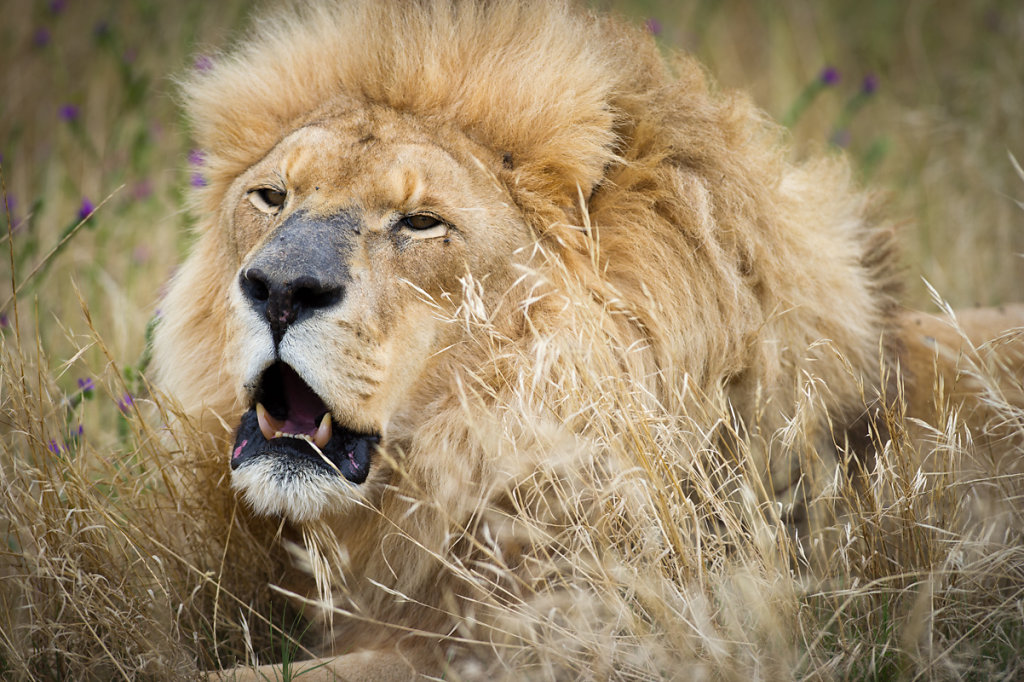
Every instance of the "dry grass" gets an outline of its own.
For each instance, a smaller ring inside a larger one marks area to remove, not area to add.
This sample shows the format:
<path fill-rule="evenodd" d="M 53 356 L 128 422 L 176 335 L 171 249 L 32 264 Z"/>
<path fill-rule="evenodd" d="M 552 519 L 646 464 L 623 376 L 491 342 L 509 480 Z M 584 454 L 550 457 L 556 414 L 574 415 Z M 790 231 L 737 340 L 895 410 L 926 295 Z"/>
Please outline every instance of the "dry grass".
<path fill-rule="evenodd" d="M 239 6 L 196 2 L 162 6 L 140 2 L 110 16 L 83 2 L 59 10 L 2 3 L 0 133 L 4 194 L 17 198 L 2 246 L 0 301 L 7 322 L 0 335 L 0 527 L 6 538 L 0 568 L 0 677 L 16 679 L 176 679 L 257 656 L 261 662 L 292 656 L 304 628 L 283 585 L 279 528 L 251 520 L 226 489 L 226 469 L 205 466 L 199 453 L 226 446 L 185 426 L 172 436 L 173 407 L 149 391 L 144 378 L 145 329 L 160 290 L 187 242 L 182 194 L 193 170 L 166 76 L 188 66 L 203 44 L 220 42 L 241 14 Z M 467 665 L 449 677 L 760 679 L 1020 679 L 1024 673 L 1024 565 L 1019 472 L 977 476 L 965 417 L 940 406 L 927 425 L 889 414 L 891 432 L 866 480 L 839 477 L 815 503 L 816 525 L 801 543 L 787 535 L 772 506 L 759 503 L 744 443 L 726 457 L 712 449 L 711 427 L 728 421 L 728 407 L 708 396 L 701 414 L 667 415 L 630 387 L 608 382 L 616 373 L 583 361 L 554 413 L 588 423 L 572 446 L 591 463 L 584 471 L 552 471 L 542 498 L 510 491 L 510 516 L 488 520 L 546 540 L 552 553 L 537 558 L 530 587 L 512 580 L 495 546 L 482 545 L 478 563 L 446 567 L 479 590 L 478 619 L 496 624 L 460 629 Z M 636 17 L 657 17 L 664 42 L 696 51 L 725 86 L 751 88 L 757 101 L 781 118 L 826 63 L 842 71 L 841 84 L 820 94 L 793 126 L 796 154 L 822 150 L 864 74 L 877 73 L 881 87 L 847 123 L 849 150 L 870 182 L 891 191 L 893 211 L 910 219 L 905 230 L 909 302 L 926 307 L 932 299 L 919 274 L 956 305 L 1010 301 L 1024 292 L 1024 212 L 1012 199 L 1024 192 L 1006 152 L 1024 158 L 1023 10 L 1014 3 L 976 3 L 943 13 L 930 3 L 725 3 L 652 1 L 613 4 Z M 964 374 L 979 385 L 1005 437 L 1024 438 L 1024 415 L 999 368 L 967 354 Z M 572 522 L 555 528 L 544 522 L 546 505 L 554 505 Z M 561 436 L 541 424 L 521 424 L 540 443 Z M 799 415 L 781 436 L 802 453 Z M 84 222 L 76 218 L 83 196 L 103 205 Z M 65 103 L 78 106 L 77 117 L 59 117 Z M 588 513 L 599 498 L 603 514 Z"/>

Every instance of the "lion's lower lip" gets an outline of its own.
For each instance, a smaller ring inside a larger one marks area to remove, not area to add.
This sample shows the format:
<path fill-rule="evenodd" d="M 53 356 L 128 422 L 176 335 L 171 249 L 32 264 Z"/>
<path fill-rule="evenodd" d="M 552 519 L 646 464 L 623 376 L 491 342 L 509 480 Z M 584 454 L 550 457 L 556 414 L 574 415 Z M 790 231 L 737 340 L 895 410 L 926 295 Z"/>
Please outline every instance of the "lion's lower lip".
<path fill-rule="evenodd" d="M 342 427 L 336 423 L 332 423 L 330 439 L 322 445 L 315 446 L 311 438 L 280 436 L 268 439 L 263 434 L 256 408 L 246 412 L 241 419 L 232 451 L 231 462 L 232 470 L 237 469 L 256 459 L 265 457 L 290 459 L 300 461 L 334 474 L 339 474 L 349 481 L 360 485 L 366 480 L 371 466 L 372 457 L 381 438 L 376 434 L 363 434 Z"/>

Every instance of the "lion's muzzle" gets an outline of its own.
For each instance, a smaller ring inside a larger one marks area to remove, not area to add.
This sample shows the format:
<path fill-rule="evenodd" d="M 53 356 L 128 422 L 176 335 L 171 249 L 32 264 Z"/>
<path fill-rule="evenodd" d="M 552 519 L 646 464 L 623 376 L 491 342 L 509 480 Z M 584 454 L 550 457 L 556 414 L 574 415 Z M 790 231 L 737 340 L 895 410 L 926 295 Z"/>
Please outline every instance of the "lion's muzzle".
<path fill-rule="evenodd" d="M 270 327 L 276 361 L 264 370 L 252 387 L 250 408 L 241 418 L 231 459 L 232 469 L 237 470 L 260 460 L 278 476 L 291 477 L 297 472 L 337 474 L 354 483 L 362 483 L 368 475 L 373 454 L 380 439 L 379 434 L 357 432 L 339 422 L 328 406 L 331 397 L 318 395 L 301 375 L 282 358 L 282 343 L 290 330 L 343 304 L 351 278 L 347 262 L 360 229 L 358 220 L 345 211 L 325 218 L 300 210 L 287 217 L 241 267 L 238 279 L 244 305 L 249 306 Z"/>

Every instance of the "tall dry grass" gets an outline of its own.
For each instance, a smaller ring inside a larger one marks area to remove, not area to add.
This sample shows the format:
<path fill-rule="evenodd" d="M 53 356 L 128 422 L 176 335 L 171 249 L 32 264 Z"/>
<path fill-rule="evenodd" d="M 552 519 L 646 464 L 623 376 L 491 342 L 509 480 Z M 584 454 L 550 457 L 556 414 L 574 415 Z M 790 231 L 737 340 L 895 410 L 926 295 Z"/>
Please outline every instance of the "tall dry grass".
<path fill-rule="evenodd" d="M 202 452 L 225 450 L 223 440 L 187 428 L 167 432 L 175 409 L 145 384 L 145 332 L 161 287 L 189 241 L 182 193 L 201 171 L 178 117 L 168 74 L 202 66 L 195 58 L 224 40 L 246 11 L 242 3 L 125 3 L 114 9 L 83 3 L 0 3 L 7 20 L 0 29 L 0 145 L 4 193 L 10 203 L 0 269 L 0 466 L 5 544 L 0 564 L 0 674 L 11 679 L 182 679 L 209 668 L 294 658 L 309 634 L 282 571 L 292 538 L 272 523 L 252 520 L 226 489 L 226 469 L 203 464 Z M 579 472 L 550 472 L 543 499 L 512 489 L 506 522 L 545 539 L 558 551 L 537 560 L 538 582 L 560 588 L 535 593 L 515 584 L 492 547 L 482 546 L 480 563 L 446 568 L 479 589 L 478 620 L 457 631 L 468 663 L 448 677 L 694 679 L 1020 679 L 1024 669 L 1024 555 L 1017 469 L 980 475 L 973 444 L 985 435 L 941 400 L 925 423 L 891 409 L 890 433 L 869 473 L 823 481 L 808 538 L 791 538 L 749 475 L 750 445 L 740 440 L 727 458 L 713 449 L 712 427 L 729 421 L 728 407 L 709 397 L 702 414 L 666 415 L 600 367 L 580 361 L 561 414 L 592 416 L 574 447 L 590 465 Z M 749 88 L 762 106 L 781 118 L 827 64 L 841 72 L 840 82 L 818 93 L 793 126 L 794 154 L 838 152 L 830 140 L 844 143 L 867 181 L 892 194 L 892 211 L 904 217 L 908 301 L 923 308 L 934 304 L 920 274 L 954 305 L 1008 301 L 1024 293 L 1024 213 L 1013 199 L 1024 192 L 1006 152 L 1024 159 L 1024 128 L 1016 124 L 1024 107 L 1024 11 L 1013 2 L 940 7 L 930 3 L 673 3 L 598 3 L 656 23 L 663 43 L 696 51 L 724 86 Z M 961 363 L 1006 438 L 1024 438 L 1024 415 L 1012 392 L 1022 377 L 1007 376 L 982 349 L 966 353 Z M 878 77 L 878 89 L 852 115 L 848 108 L 870 73 Z M 571 522 L 553 529 L 542 522 L 544 505 L 556 505 Z M 796 419 L 782 436 L 813 462 Z M 542 424 L 520 424 L 539 443 L 557 437 Z M 586 513 L 599 498 L 603 514 Z"/>

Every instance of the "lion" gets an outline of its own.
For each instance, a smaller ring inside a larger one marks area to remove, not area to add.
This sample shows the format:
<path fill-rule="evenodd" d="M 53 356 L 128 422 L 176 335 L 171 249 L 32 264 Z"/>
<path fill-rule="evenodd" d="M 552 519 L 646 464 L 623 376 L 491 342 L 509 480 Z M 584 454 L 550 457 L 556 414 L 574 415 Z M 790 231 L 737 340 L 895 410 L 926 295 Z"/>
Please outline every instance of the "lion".
<path fill-rule="evenodd" d="M 262 17 L 248 36 L 182 85 L 187 113 L 205 158 L 204 183 L 192 197 L 200 222 L 195 243 L 167 290 L 154 343 L 155 383 L 211 432 L 231 426 L 231 446 L 211 454 L 231 469 L 231 487 L 254 514 L 284 519 L 309 550 L 310 594 L 327 606 L 327 670 L 352 679 L 398 679 L 445 670 L 464 644 L 460 628 L 488 619 L 482 595 L 505 600 L 550 578 L 535 563 L 570 517 L 600 518 L 606 500 L 590 493 L 645 466 L 686 473 L 695 456 L 753 473 L 761 498 L 778 504 L 779 523 L 800 529 L 810 523 L 809 501 L 841 466 L 867 466 L 886 426 L 877 417 L 904 391 L 921 404 L 930 399 L 926 386 L 953 361 L 934 351 L 941 321 L 909 318 L 898 303 L 896 237 L 878 198 L 857 188 L 842 157 L 790 162 L 783 132 L 742 94 L 718 90 L 692 57 L 662 58 L 652 36 L 620 19 L 595 15 L 562 0 L 351 0 L 285 8 Z M 657 463 L 620 457 L 636 423 L 685 422 L 688 443 L 660 442 Z M 987 338 L 1024 321 L 1020 308 L 997 314 Z M 642 528 L 644 515 L 627 481 L 616 494 Z M 490 583 L 471 567 L 483 557 L 508 570 Z M 750 457 L 740 466 L 727 455 L 741 441 Z M 683 481 L 682 495 L 704 494 Z"/>

